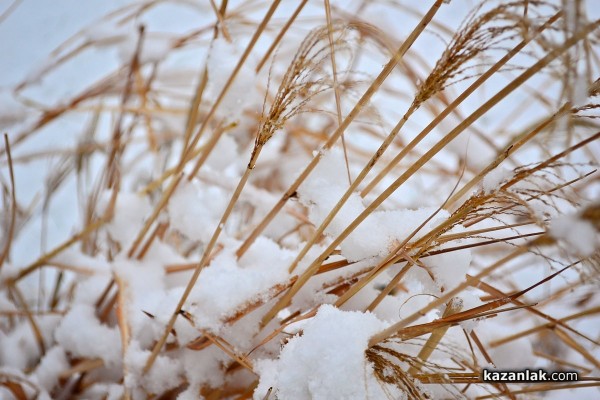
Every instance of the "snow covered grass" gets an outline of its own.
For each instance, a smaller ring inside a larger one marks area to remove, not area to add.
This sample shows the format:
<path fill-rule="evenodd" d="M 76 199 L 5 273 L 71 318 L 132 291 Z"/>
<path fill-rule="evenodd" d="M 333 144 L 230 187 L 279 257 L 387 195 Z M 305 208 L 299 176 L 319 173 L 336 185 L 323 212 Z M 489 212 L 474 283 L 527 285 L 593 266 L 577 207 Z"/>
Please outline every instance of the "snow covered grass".
<path fill-rule="evenodd" d="M 5 133 L 0 155 L 2 195 L 0 258 L 0 398 L 37 399 L 311 399 L 564 398 L 598 398 L 600 373 L 600 294 L 600 206 L 598 105 L 600 20 L 595 20 L 593 2 L 515 1 L 455 2 L 433 1 L 149 1 L 125 2 L 48 53 L 47 61 L 26 68 L 23 80 L 0 90 L 0 125 Z M 480 380 L 482 368 L 577 370 L 580 382 L 491 384 Z M 17 2 L 0 19 L 17 18 L 21 5 Z"/>

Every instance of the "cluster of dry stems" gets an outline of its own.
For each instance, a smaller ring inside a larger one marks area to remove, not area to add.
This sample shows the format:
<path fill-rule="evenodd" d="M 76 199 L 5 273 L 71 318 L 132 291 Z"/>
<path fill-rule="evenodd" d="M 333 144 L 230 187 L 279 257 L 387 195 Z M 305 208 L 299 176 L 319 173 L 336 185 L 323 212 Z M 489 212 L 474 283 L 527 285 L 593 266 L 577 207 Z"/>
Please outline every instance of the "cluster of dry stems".
<path fill-rule="evenodd" d="M 27 319 L 43 356 L 46 345 L 35 319 L 41 314 L 67 312 L 73 288 L 64 284 L 67 274 L 94 274 L 93 269 L 57 262 L 55 257 L 75 245 L 92 257 L 103 251 L 108 260 L 123 251 L 131 259 L 143 260 L 155 242 L 164 241 L 178 248 L 181 254 L 198 256 L 195 263 L 164 265 L 167 275 L 191 271 L 186 288 L 145 365 L 148 371 L 159 354 L 174 350 L 168 342 L 177 318 L 194 319 L 185 312 L 185 304 L 200 275 L 222 247 L 219 240 L 232 216 L 241 210 L 240 197 L 249 183 L 280 197 L 268 212 L 241 222 L 238 260 L 282 213 L 296 212 L 299 225 L 286 235 L 300 238 L 289 281 L 278 285 L 222 322 L 229 325 L 258 310 L 263 311 L 255 348 L 283 339 L 286 326 L 313 317 L 319 308 L 290 309 L 288 318 L 272 322 L 315 277 L 351 267 L 354 262 L 341 258 L 338 246 L 372 213 L 386 204 L 413 176 L 433 176 L 456 182 L 454 189 L 437 203 L 438 211 L 409 236 L 395 243 L 385 257 L 351 274 L 340 273 L 322 289 L 338 297 L 334 304 L 341 308 L 362 289 L 383 279 L 387 282 L 363 311 L 374 311 L 385 297 L 403 289 L 403 277 L 413 268 L 426 269 L 426 257 L 470 248 L 476 256 L 472 272 L 457 288 L 441 288 L 441 295 L 372 338 L 366 356 L 381 381 L 401 388 L 411 398 L 428 398 L 423 384 L 448 385 L 451 395 L 466 391 L 470 385 L 479 385 L 480 366 L 494 363 L 476 329 L 464 334 L 472 354 L 442 344 L 445 333 L 467 321 L 495 318 L 502 314 L 539 318 L 542 324 L 491 343 L 496 347 L 529 335 L 542 342 L 551 336 L 588 361 L 581 366 L 540 350 L 536 356 L 550 360 L 554 366 L 579 370 L 583 376 L 600 367 L 600 361 L 587 346 L 598 342 L 571 327 L 568 320 L 592 317 L 599 312 L 597 297 L 586 284 L 597 280 L 598 253 L 578 259 L 548 232 L 548 224 L 531 205 L 539 201 L 549 207 L 565 201 L 580 211 L 580 218 L 600 229 L 599 205 L 591 203 L 579 208 L 580 201 L 598 185 L 596 142 L 600 134 L 596 120 L 599 61 L 597 57 L 599 22 L 579 17 L 574 29 L 565 19 L 573 18 L 564 6 L 532 0 L 480 4 L 454 33 L 435 18 L 444 1 L 433 1 L 406 37 L 397 38 L 324 0 L 322 6 L 323 24 L 308 33 L 288 65 L 278 70 L 277 61 L 290 59 L 276 52 L 297 25 L 303 26 L 302 12 L 308 1 L 299 1 L 283 21 L 272 21 L 281 1 L 254 3 L 263 13 L 231 74 L 215 97 L 205 97 L 210 78 L 205 65 L 198 68 L 195 90 L 184 106 L 161 106 L 161 87 L 154 84 L 161 61 L 144 61 L 142 48 L 148 32 L 140 27 L 132 59 L 109 76 L 55 107 L 45 107 L 31 126 L 5 134 L 2 151 L 3 237 L 0 268 L 11 259 L 13 240 L 32 217 L 45 214 L 53 195 L 71 175 L 81 182 L 82 229 L 1 283 L 20 311 L 0 312 L 2 329 L 9 329 L 16 319 Z M 220 113 L 220 106 L 249 61 L 249 55 L 261 52 L 256 43 L 268 36 L 272 45 L 259 58 L 255 72 L 271 69 L 261 87 L 265 98 L 262 115 L 254 114 L 254 128 L 239 140 L 249 143 L 248 163 L 210 239 L 205 244 L 182 241 L 162 216 L 178 186 L 198 178 L 221 138 L 237 126 Z M 123 161 L 132 144 L 143 139 L 146 151 L 167 156 L 177 161 L 138 185 L 140 195 L 150 198 L 153 209 L 128 249 L 115 242 L 101 243 L 101 231 L 110 221 L 127 173 Z M 350 185 L 319 225 L 311 225 L 305 209 L 294 202 L 298 190 L 330 148 L 343 147 Z M 558 96 L 538 90 L 529 99 L 546 105 L 545 117 L 528 120 L 526 128 L 496 137 L 500 130 L 486 132 L 484 116 L 506 120 L 513 117 L 497 106 L 515 92 L 522 93 L 531 79 L 560 81 Z M 90 113 L 92 122 L 77 146 L 62 153 L 16 154 L 19 146 L 34 139 L 44 128 L 71 113 Z M 291 155 L 304 151 L 308 162 L 288 185 L 255 177 L 271 138 L 284 135 Z M 42 206 L 18 203 L 18 187 L 28 183 L 15 181 L 13 172 L 19 163 L 49 157 L 63 160 L 48 177 Z M 577 270 L 582 279 L 567 283 L 543 300 L 546 311 L 579 288 L 596 301 L 583 302 L 577 314 L 558 318 L 525 300 L 530 291 L 548 284 L 566 271 Z M 206 38 L 231 40 L 232 26 L 245 21 L 242 6 L 229 10 L 227 1 L 211 2 L 215 22 L 172 41 L 171 52 Z M 119 326 L 124 352 L 130 342 L 124 282 L 116 275 L 96 303 L 99 320 Z M 437 159 L 459 135 L 475 135 L 496 154 L 481 167 L 459 158 L 451 167 Z M 555 268 L 543 279 L 525 288 L 512 281 L 513 291 L 502 290 L 507 281 L 496 273 L 534 254 Z M 250 354 L 242 354 L 224 339 L 206 330 L 199 330 L 197 339 L 186 346 L 196 352 L 215 345 L 232 357 L 227 370 L 252 369 Z M 95 383 L 87 377 L 103 363 L 92 359 L 72 359 L 72 369 L 62 372 L 60 394 L 67 388 L 74 396 Z M 564 384 L 526 385 L 518 390 L 505 384 L 487 385 L 491 398 L 600 385 L 597 380 Z M 367 208 L 336 237 L 327 237 L 327 228 L 354 192 L 364 197 Z M 372 79 L 354 70 L 353 60 L 366 44 L 389 60 Z M 426 49 L 419 48 L 419 40 L 428 31 L 448 36 L 447 48 L 426 74 L 419 63 L 432 60 Z M 376 125 L 384 125 L 372 99 L 383 94 L 402 107 L 397 124 L 382 135 Z M 46 269 L 59 271 L 36 305 L 24 291 L 21 281 Z M 249 398 L 257 382 L 245 387 L 203 387 L 204 398 Z M 502 163 L 511 163 L 515 171 L 493 191 L 480 189 L 484 178 Z M 158 115 L 186 113 L 185 131 L 157 130 Z M 408 101 L 386 81 L 398 73 L 414 82 L 414 95 Z M 465 310 L 456 297 L 472 287 L 485 293 L 482 306 Z M 25 398 L 26 381 L 0 373 L 0 383 L 18 399 Z M 113 115 L 112 133 L 107 143 L 93 139 L 102 114 Z M 377 143 L 375 151 L 362 148 L 347 137 L 351 125 Z M 472 110 L 465 106 L 467 99 L 492 83 L 497 90 Z M 41 71 L 42 76 L 95 44 L 88 41 Z M 453 370 L 428 360 L 435 351 L 447 352 L 458 367 Z M 588 91 L 584 105 L 573 98 L 575 79 L 585 81 Z M 442 209 L 451 216 L 427 232 L 418 231 Z M 518 152 L 531 147 L 547 157 L 531 165 Z M 421 349 L 416 355 L 401 354 L 393 344 L 412 341 Z M 118 15 L 123 22 L 155 6 L 153 1 Z M 438 320 L 414 325 L 422 316 L 440 307 L 446 310 Z M 105 164 L 90 179 L 90 158 L 100 153 Z M 429 122 L 414 133 L 411 117 L 429 114 Z M 546 138 L 562 128 L 561 148 L 549 146 Z M 100 214 L 98 200 L 106 189 L 112 196 Z M 321 128 L 304 123 L 312 113 L 320 116 Z M 187 385 L 184 381 L 177 389 L 154 398 L 172 398 Z M 315 245 L 323 247 L 317 258 L 306 260 Z M 145 129 L 146 138 L 133 137 L 133 127 Z M 25 82 L 14 90 L 16 97 L 31 84 Z M 585 78 L 575 67 L 587 65 Z M 398 265 L 396 275 L 381 275 Z M 572 6 L 582 10 L 584 5 L 575 0 Z M 459 233 L 451 230 L 459 225 L 465 228 Z M 115 107 L 102 105 L 111 98 Z M 301 262 L 309 264 L 298 273 Z M 441 196 L 422 192 L 423 197 Z M 450 130 L 448 121 L 458 121 Z"/>

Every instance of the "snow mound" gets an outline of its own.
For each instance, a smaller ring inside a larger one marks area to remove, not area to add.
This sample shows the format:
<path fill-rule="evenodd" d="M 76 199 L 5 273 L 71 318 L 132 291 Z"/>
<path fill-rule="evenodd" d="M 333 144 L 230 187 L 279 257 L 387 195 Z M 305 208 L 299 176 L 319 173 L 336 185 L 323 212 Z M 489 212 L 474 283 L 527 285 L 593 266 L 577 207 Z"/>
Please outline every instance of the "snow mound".
<path fill-rule="evenodd" d="M 368 364 L 364 353 L 367 349 L 369 338 L 377 332 L 385 328 L 385 324 L 371 313 L 351 312 L 342 311 L 330 305 L 323 305 L 314 318 L 306 323 L 302 335 L 296 335 L 285 346 L 276 360 L 261 360 L 255 365 L 260 377 L 259 385 L 254 395 L 254 399 L 263 399 L 271 386 L 276 397 L 284 399 L 350 399 L 385 398 L 383 391 L 373 373 L 372 366 Z"/>

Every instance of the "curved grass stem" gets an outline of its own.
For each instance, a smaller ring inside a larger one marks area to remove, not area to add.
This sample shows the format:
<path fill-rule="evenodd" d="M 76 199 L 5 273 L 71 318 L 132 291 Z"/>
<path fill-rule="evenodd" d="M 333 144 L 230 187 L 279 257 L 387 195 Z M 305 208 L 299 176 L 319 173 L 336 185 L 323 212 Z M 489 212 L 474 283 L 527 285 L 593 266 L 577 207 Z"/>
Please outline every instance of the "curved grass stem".
<path fill-rule="evenodd" d="M 537 73 L 598 27 L 600 22 L 596 21 L 587 25 L 570 38 L 566 40 L 564 44 L 554 49 L 508 84 L 458 125 L 415 162 L 368 206 L 310 265 L 298 278 L 292 287 L 284 294 L 270 311 L 263 317 L 262 326 L 266 325 L 278 312 L 288 305 L 294 295 L 303 287 L 341 242 L 349 236 L 357 226 L 361 223 L 394 192 L 448 144 L 468 127 L 520 86 Z"/>
<path fill-rule="evenodd" d="M 427 26 L 441 5 L 442 1 L 437 0 L 407 38 L 398 49 L 350 112 L 329 138 L 322 146 L 322 149 L 315 156 L 299 176 L 286 191 L 280 199 L 259 224 L 250 234 L 236 252 L 238 258 L 242 256 L 265 228 L 284 206 L 288 199 L 292 197 L 301 184 L 314 169 L 323 156 L 324 151 L 330 149 L 351 123 L 371 99 L 394 69 L 402 59 L 408 50 Z"/>
<path fill-rule="evenodd" d="M 197 265 L 180 299 L 167 324 L 161 337 L 154 347 L 145 365 L 144 370 L 145 373 L 149 371 L 160 351 L 166 342 L 178 316 L 189 296 L 199 277 L 201 272 L 208 264 L 211 259 L 212 252 L 216 245 L 220 235 L 240 196 L 242 191 L 246 184 L 252 170 L 253 170 L 261 150 L 263 146 L 257 146 L 253 152 L 249 163 L 238 183 L 222 216 L 214 231 L 212 236 L 205 248 L 202 259 Z"/>

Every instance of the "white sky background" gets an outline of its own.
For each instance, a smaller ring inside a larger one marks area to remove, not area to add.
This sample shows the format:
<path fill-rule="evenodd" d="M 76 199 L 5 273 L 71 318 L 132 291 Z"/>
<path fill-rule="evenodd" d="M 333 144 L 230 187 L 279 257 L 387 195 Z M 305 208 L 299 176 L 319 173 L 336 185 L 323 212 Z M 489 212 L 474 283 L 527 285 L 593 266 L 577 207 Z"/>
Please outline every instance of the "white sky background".
<path fill-rule="evenodd" d="M 19 3 L 0 25 L 0 51 L 3 55 L 1 63 L 2 71 L 0 75 L 0 87 L 4 88 L 17 84 L 25 78 L 30 70 L 46 60 L 50 52 L 67 39 L 103 15 L 120 6 L 127 4 L 128 0 L 93 0 L 89 1 L 67 0 L 24 0 Z M 7 12 L 14 2 L 10 0 L 1 0 L 2 13 Z"/>

